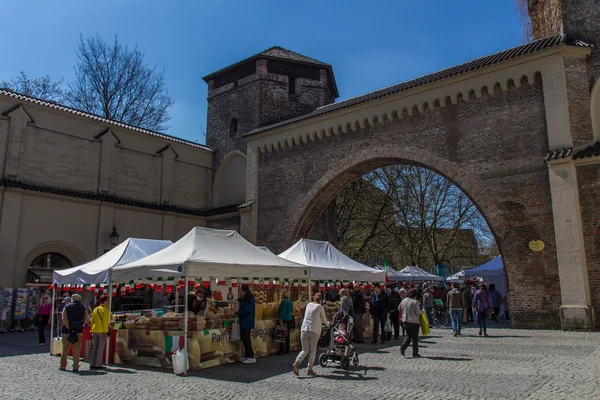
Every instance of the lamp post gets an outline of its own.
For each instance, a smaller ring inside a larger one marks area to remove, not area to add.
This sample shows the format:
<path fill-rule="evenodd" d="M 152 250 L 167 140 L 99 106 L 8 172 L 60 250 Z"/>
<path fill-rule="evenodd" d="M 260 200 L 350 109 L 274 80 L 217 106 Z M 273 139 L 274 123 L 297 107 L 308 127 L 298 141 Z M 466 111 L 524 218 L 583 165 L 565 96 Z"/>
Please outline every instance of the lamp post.
<path fill-rule="evenodd" d="M 117 246 L 119 238 L 120 235 L 118 233 L 115 226 L 113 226 L 113 229 L 110 235 L 109 236 L 111 245 L 111 249 Z"/>

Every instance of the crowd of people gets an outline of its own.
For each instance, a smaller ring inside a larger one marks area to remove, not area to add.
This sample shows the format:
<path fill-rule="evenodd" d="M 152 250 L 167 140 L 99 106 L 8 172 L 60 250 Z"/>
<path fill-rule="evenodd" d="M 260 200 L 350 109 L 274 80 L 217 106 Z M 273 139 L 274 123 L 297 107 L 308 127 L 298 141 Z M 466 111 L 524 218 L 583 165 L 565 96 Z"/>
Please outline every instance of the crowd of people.
<path fill-rule="evenodd" d="M 364 343 L 363 318 L 368 309 L 373 321 L 372 344 L 383 344 L 393 339 L 398 340 L 403 339 L 399 349 L 403 357 L 412 343 L 412 358 L 420 358 L 418 343 L 422 314 L 431 322 L 435 306 L 448 311 L 454 336 L 460 336 L 463 324 L 475 321 L 479 326 L 479 335 L 487 336 L 487 318 L 498 321 L 500 306 L 504 304 L 507 322 L 509 313 L 507 299 L 490 283 L 489 290 L 485 284 L 453 284 L 433 286 L 425 286 L 408 283 L 398 282 L 384 285 L 374 284 L 371 291 L 364 293 L 362 287 L 358 285 L 340 290 L 330 290 L 315 294 L 312 300 L 306 307 L 302 324 L 300 328 L 302 349 L 292 366 L 293 372 L 298 376 L 301 361 L 308 357 L 308 376 L 317 375 L 313 368 L 317 351 L 317 344 L 321 336 L 323 328 L 331 325 L 327 318 L 323 301 L 339 301 L 341 311 L 354 319 L 354 328 L 350 335 L 354 343 Z M 110 313 L 108 295 L 101 295 L 96 303 L 92 302 L 88 308 L 82 304 L 80 295 L 74 294 L 63 299 L 58 309 L 60 317 L 63 350 L 60 365 L 60 370 L 66 370 L 68 349 L 72 345 L 73 371 L 78 371 L 82 339 L 83 325 L 89 322 L 92 334 L 90 369 L 102 369 L 102 353 L 109 330 Z M 255 326 L 255 314 L 256 302 L 248 285 L 241 285 L 236 309 L 244 355 L 240 362 L 249 365 L 256 362 L 251 342 L 251 333 Z M 295 328 L 292 303 L 289 297 L 289 292 L 285 291 L 279 307 L 279 324 L 287 326 L 288 332 Z M 42 346 L 46 342 L 43 329 L 47 325 L 51 311 L 48 296 L 44 296 L 35 316 L 39 331 L 39 342 Z M 201 291 L 188 293 L 190 306 L 194 313 L 202 312 L 210 295 Z M 290 335 L 286 334 L 278 354 L 288 354 L 290 350 Z M 174 304 L 174 297 L 169 301 Z"/>

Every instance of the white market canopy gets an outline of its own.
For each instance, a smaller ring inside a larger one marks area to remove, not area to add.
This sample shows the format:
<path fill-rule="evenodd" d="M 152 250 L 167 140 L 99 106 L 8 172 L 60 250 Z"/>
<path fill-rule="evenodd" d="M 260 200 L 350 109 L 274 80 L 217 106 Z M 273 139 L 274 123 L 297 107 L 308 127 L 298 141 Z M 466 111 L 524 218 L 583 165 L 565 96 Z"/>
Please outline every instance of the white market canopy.
<path fill-rule="evenodd" d="M 278 257 L 259 248 L 247 241 L 237 231 L 211 229 L 200 227 L 195 227 L 181 239 L 163 250 L 144 258 L 113 269 L 113 281 L 118 282 L 128 281 L 139 278 L 154 277 L 186 276 L 193 277 L 255 277 L 301 278 L 309 275 L 306 267 Z"/>
<path fill-rule="evenodd" d="M 498 256 L 490 261 L 475 268 L 470 269 L 465 271 L 465 277 L 504 277 L 505 273 L 503 264 L 501 256 Z"/>
<path fill-rule="evenodd" d="M 83 284 L 107 283 L 111 281 L 110 272 L 111 268 L 129 263 L 140 259 L 157 252 L 173 244 L 168 240 L 155 240 L 147 239 L 129 238 L 122 243 L 100 257 L 85 264 L 67 269 L 53 271 L 53 284 L 68 284 L 72 285 Z"/>
<path fill-rule="evenodd" d="M 401 281 L 402 279 L 399 271 L 392 268 L 388 266 L 386 271 L 385 266 L 377 265 L 374 268 L 388 272 L 387 273 L 387 275 L 390 281 L 396 282 L 397 281 Z"/>
<path fill-rule="evenodd" d="M 443 278 L 433 274 L 431 274 L 415 266 L 407 266 L 398 272 L 397 279 L 400 281 L 435 281 L 439 282 L 443 281 Z"/>
<path fill-rule="evenodd" d="M 464 281 L 465 279 L 465 272 L 462 270 L 446 278 L 446 281 L 449 282 L 459 283 Z"/>
<path fill-rule="evenodd" d="M 260 249 L 274 255 L 274 254 L 268 247 L 264 246 L 256 246 Z"/>
<path fill-rule="evenodd" d="M 311 279 L 320 280 L 343 280 L 356 281 L 379 282 L 385 281 L 385 271 L 381 271 L 356 262 L 342 253 L 328 242 L 306 239 L 302 239 L 278 256 L 290 261 L 310 267 Z"/>

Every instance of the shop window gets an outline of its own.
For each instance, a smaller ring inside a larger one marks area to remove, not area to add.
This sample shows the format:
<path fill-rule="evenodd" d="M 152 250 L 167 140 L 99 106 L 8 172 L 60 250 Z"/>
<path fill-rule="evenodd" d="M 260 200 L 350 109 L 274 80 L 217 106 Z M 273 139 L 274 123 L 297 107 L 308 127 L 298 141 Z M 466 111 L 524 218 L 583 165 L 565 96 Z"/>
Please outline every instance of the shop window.
<path fill-rule="evenodd" d="M 236 118 L 232 118 L 229 125 L 229 132 L 231 137 L 232 137 L 236 135 L 238 130 L 238 122 Z"/>
<path fill-rule="evenodd" d="M 28 277 L 28 282 L 31 283 L 52 282 L 52 271 L 59 269 L 63 269 L 72 267 L 72 265 L 65 257 L 58 253 L 45 253 L 35 258 L 29 266 Z"/>

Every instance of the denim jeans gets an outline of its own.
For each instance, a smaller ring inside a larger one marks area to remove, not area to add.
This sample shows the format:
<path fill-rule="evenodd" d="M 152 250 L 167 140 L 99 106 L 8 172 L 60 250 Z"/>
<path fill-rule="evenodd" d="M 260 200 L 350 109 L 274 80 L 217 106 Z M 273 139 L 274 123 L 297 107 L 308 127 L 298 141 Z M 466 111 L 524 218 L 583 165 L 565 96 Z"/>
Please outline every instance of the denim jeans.
<path fill-rule="evenodd" d="M 462 309 L 450 309 L 450 315 L 452 330 L 457 333 L 461 333 L 462 317 Z"/>
<path fill-rule="evenodd" d="M 483 331 L 485 334 L 487 330 L 486 317 L 486 312 L 484 311 L 480 312 L 477 312 L 477 318 L 480 330 L 484 330 Z"/>

